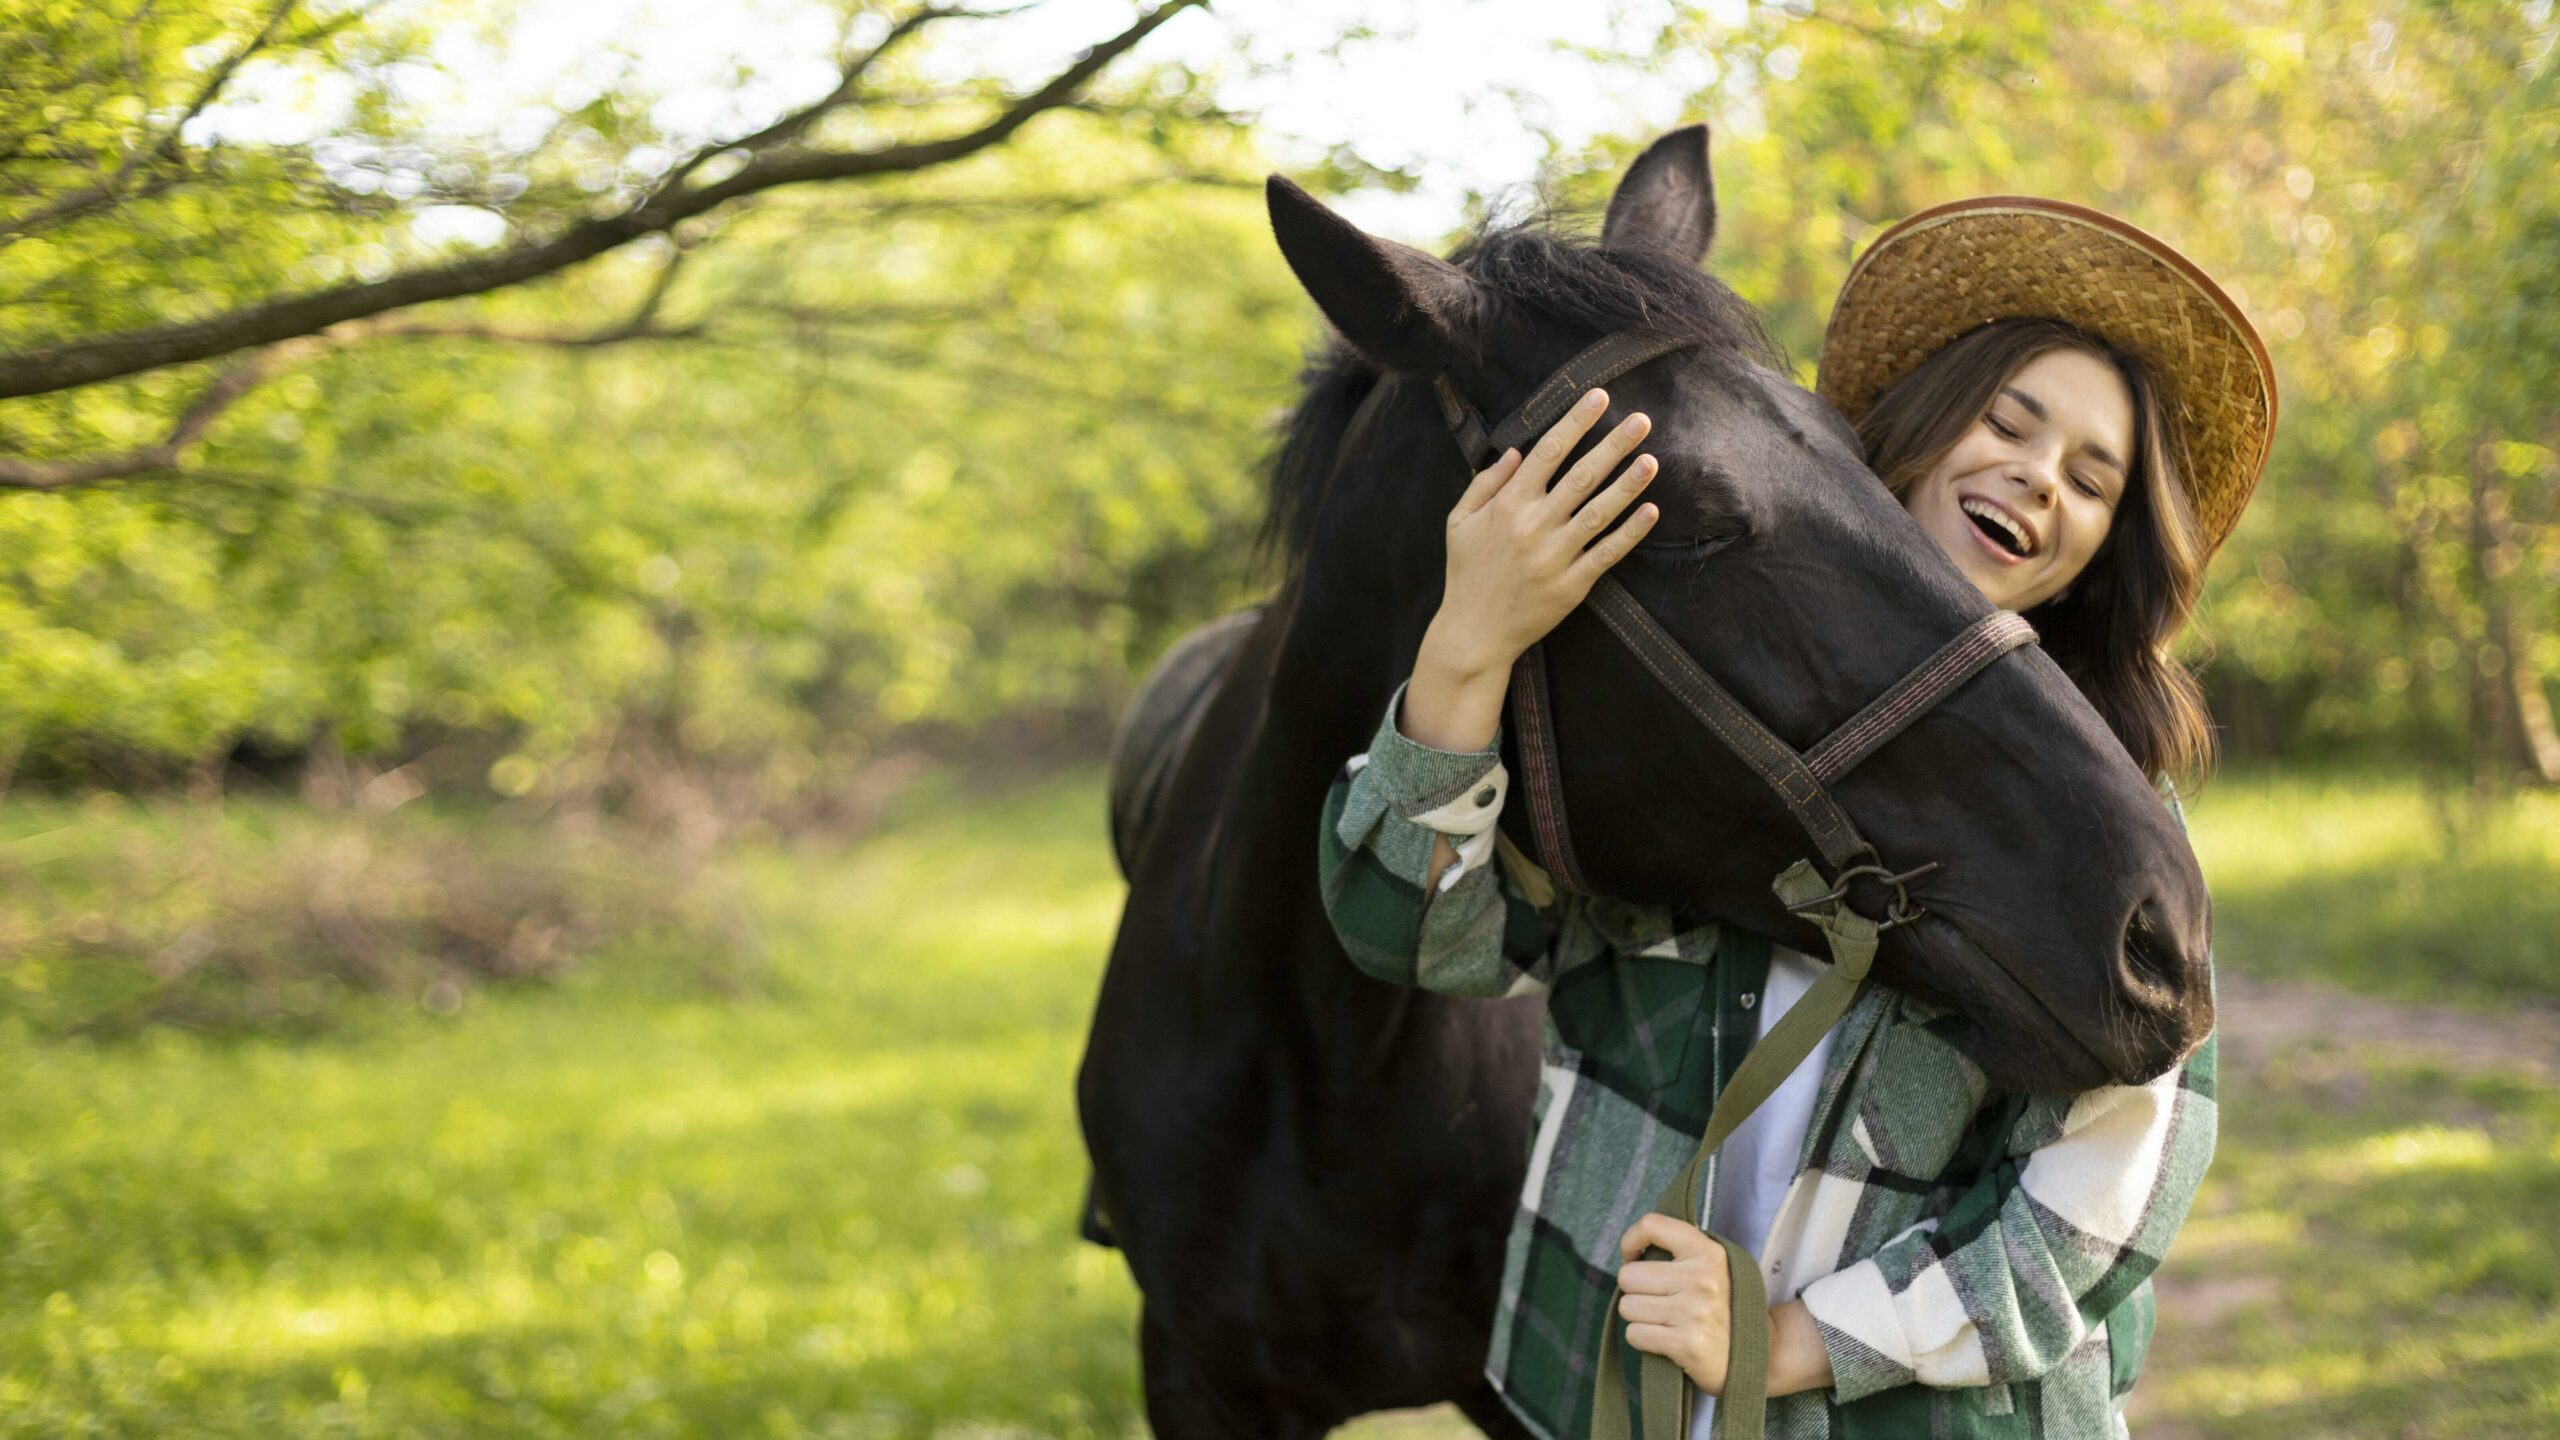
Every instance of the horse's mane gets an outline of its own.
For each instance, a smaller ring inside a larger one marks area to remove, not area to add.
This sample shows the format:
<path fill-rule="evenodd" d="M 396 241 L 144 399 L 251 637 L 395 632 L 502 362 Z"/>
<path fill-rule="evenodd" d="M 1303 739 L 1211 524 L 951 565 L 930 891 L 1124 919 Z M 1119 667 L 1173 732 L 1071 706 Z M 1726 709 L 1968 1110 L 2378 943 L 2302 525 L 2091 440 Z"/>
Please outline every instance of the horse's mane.
<path fill-rule="evenodd" d="M 1753 309 L 1721 281 L 1694 265 L 1661 251 L 1638 247 L 1606 249 L 1553 215 L 1481 227 L 1449 256 L 1495 298 L 1496 307 L 1564 329 L 1600 333 L 1637 329 L 1695 341 L 1700 352 L 1729 366 L 1756 365 L 1785 375 L 1789 364 Z M 1316 351 L 1301 375 L 1302 397 L 1286 421 L 1271 459 L 1261 546 L 1296 571 L 1314 544 L 1321 502 L 1352 416 L 1384 377 L 1377 367 L 1336 336 Z"/>

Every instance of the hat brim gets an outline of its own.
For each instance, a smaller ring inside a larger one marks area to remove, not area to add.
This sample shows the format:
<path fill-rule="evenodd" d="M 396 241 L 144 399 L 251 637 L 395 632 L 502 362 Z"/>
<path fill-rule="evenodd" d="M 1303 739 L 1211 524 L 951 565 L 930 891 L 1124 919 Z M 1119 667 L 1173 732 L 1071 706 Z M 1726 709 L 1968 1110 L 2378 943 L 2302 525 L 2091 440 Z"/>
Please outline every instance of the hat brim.
<path fill-rule="evenodd" d="M 2228 536 L 2256 487 L 2270 449 L 2278 403 L 2275 375 L 2264 345 L 2239 308 L 2203 271 L 2156 237 L 2103 211 L 2038 197 L 1994 196 L 1953 202 L 1916 213 L 1887 230 L 1854 263 L 1827 324 L 1815 390 L 1854 425 L 1877 396 L 1947 343 L 1993 320 L 2035 315 L 2059 319 L 2108 341 L 2141 362 L 2184 446 L 2182 477 L 2209 556 Z"/>

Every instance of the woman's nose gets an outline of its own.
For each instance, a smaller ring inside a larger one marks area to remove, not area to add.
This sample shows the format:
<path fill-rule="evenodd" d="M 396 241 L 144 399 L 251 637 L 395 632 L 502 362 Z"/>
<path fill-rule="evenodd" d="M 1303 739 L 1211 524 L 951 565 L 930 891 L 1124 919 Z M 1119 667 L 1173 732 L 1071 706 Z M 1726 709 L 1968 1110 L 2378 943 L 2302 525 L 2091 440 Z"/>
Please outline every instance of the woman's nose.
<path fill-rule="evenodd" d="M 2012 473 L 2012 478 L 2026 490 L 2030 499 L 2038 505 L 2051 505 L 2061 490 L 2061 461 L 2060 456 L 2039 454 L 2023 461 Z"/>

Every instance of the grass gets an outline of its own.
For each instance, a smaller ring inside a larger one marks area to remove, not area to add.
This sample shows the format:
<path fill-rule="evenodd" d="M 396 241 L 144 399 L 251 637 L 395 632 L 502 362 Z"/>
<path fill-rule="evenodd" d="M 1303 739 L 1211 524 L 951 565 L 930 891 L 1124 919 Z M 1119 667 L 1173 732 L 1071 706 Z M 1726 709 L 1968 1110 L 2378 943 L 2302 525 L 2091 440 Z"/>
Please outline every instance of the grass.
<path fill-rule="evenodd" d="M 2560 1001 L 2560 793 L 2529 793 L 2489 805 L 2434 792 L 2401 778 L 2368 774 L 2305 776 L 2242 772 L 2215 780 L 2189 808 L 2197 849 L 2215 899 L 2217 960 L 2254 975 L 2316 978 L 2393 998 L 2494 1007 L 2518 1000 Z"/>
<path fill-rule="evenodd" d="M 1132 1344 L 1135 1298 L 1119 1259 L 1074 1238 L 1083 1166 L 1070 1083 L 1120 892 L 1102 836 L 1098 775 L 1085 771 L 990 791 L 943 784 L 868 845 L 761 852 L 736 861 L 767 949 L 757 986 L 731 997 L 624 976 L 611 951 L 568 980 L 473 991 L 455 1014 L 366 1000 L 356 1022 L 304 1034 L 67 1039 L 0 1017 L 0 1437 L 792 1437 L 1125 1436 L 1143 1432 Z M 2312 1054 L 2226 1079 L 2222 1154 L 2177 1252 L 2138 1429 L 2206 1435 L 2500 1436 L 2560 1431 L 2560 1206 L 2560 1092 L 2515 1081 L 2462 1080 L 2369 1057 Z M 2547 809 L 2481 831 L 2539 887 L 2526 897 L 2451 884 L 2437 906 L 2401 907 L 2370 875 L 2417 859 L 2458 883 L 2463 869 L 2390 828 L 2428 815 L 2423 798 L 2385 785 L 2240 778 L 2221 782 L 2193 811 L 2220 906 L 2223 962 L 2416 994 L 2403 972 L 2437 935 L 2470 934 L 2492 958 L 2455 960 L 2463 994 L 2551 994 L 2555 958 L 2504 927 L 2537 923 L 2560 880 Z M 1444 1415 L 1357 1427 L 1368 1435 L 1460 1433 Z"/>
<path fill-rule="evenodd" d="M 1069 1093 L 1101 947 L 1119 903 L 1088 774 L 950 814 L 851 853 L 767 855 L 751 867 L 771 955 L 760 992 L 728 1000 L 611 983 L 477 994 L 450 1020 L 421 1012 L 302 1042 L 216 1040 L 166 1032 L 112 1045 L 0 1033 L 0 1436 L 905 1436 L 958 1424 L 1073 1437 L 1127 1434 L 1136 1420 L 1132 1293 L 1118 1260 L 1073 1236 L 1084 1171 Z"/>

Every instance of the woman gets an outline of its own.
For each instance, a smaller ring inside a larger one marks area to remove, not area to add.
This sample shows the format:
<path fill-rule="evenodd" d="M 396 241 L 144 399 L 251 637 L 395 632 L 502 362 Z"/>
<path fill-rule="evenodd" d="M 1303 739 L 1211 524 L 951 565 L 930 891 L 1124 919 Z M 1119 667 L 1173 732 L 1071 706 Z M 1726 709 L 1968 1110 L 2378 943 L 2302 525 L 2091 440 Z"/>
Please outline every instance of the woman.
<path fill-rule="evenodd" d="M 1617 1038 L 1557 1025 L 1571 994 L 1622 954 L 1694 958 L 1712 1001 L 1701 1021 L 1749 1046 L 1820 974 L 1817 961 L 1718 923 L 1555 890 L 1493 830 L 1507 778 L 1496 756 L 1506 673 L 1653 524 L 1644 416 L 1632 416 L 1563 467 L 1606 403 L 1590 396 L 1545 437 L 1480 474 L 1450 514 L 1445 595 L 1408 680 L 1327 800 L 1322 852 L 1324 901 L 1356 962 L 1378 977 L 1464 994 L 1551 992 L 1535 1142 L 1509 1246 L 1487 1373 L 1523 1422 L 1552 1440 L 1592 1428 L 1592 1363 L 1605 1333 L 1679 1363 L 1699 1390 L 1693 1435 L 1719 1434 L 1710 1398 L 1722 1388 L 1731 1315 L 1724 1251 L 1687 1219 L 1639 1214 L 1654 1192 L 1620 1181 L 1641 1164 L 1602 1117 L 1581 1054 Z M 2045 645 L 2176 808 L 2168 777 L 2202 773 L 2210 734 L 2195 684 L 2166 648 L 2190 615 L 2206 561 L 2236 520 L 2262 468 L 2276 410 L 2272 371 L 2247 320 L 2209 279 L 2159 241 L 2111 217 L 2056 202 L 1996 196 L 1924 211 L 1890 230 L 1853 267 L 1826 334 L 1819 391 L 1857 428 L 1869 462 L 1928 536 L 1989 599 L 2034 621 Z M 2152 1324 L 2149 1276 L 2182 1218 L 2212 1150 L 2213 1041 L 2153 1082 L 2057 1097 L 1992 1092 L 1944 1009 L 1874 986 L 1715 1159 L 1701 1221 L 1759 1256 L 1771 1304 L 1769 1434 L 2114 1436 Z M 1624 520 L 1586 549 L 1588 520 Z"/>

